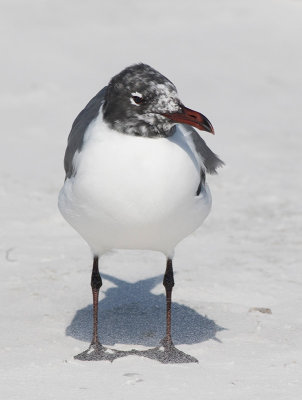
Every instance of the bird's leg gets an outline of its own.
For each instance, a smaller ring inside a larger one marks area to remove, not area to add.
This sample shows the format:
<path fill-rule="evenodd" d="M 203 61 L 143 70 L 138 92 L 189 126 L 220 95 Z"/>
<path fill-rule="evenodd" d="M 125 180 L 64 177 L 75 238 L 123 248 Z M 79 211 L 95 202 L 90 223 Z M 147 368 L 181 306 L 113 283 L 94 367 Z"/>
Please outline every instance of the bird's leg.
<path fill-rule="evenodd" d="M 93 334 L 91 343 L 88 349 L 74 357 L 75 359 L 84 360 L 112 360 L 112 355 L 106 353 L 106 348 L 100 343 L 98 333 L 98 309 L 99 291 L 102 285 L 102 280 L 99 272 L 98 263 L 99 259 L 98 256 L 94 256 L 92 272 L 91 277 L 91 284 L 93 300 Z"/>
<path fill-rule="evenodd" d="M 154 358 L 157 359 L 163 363 L 185 363 L 198 362 L 197 359 L 177 349 L 174 345 L 172 340 L 171 331 L 171 304 L 172 290 L 174 286 L 174 278 L 172 260 L 173 259 L 167 258 L 166 270 L 164 275 L 163 284 L 165 288 L 166 292 L 166 334 L 161 343 L 164 348 L 163 353 L 159 348 L 155 348 L 155 353 Z"/>
<path fill-rule="evenodd" d="M 173 272 L 172 259 L 168 258 L 167 260 L 166 269 L 163 281 L 163 284 L 165 288 L 166 292 L 166 335 L 162 342 L 163 345 L 166 350 L 172 349 L 173 345 L 171 334 L 171 303 L 172 291 L 174 284 L 174 277 Z"/>
<path fill-rule="evenodd" d="M 99 272 L 98 261 L 99 260 L 98 256 L 95 256 L 93 261 L 93 265 L 91 277 L 91 284 L 93 300 L 93 335 L 91 345 L 92 347 L 97 348 L 101 347 L 101 345 L 99 341 L 98 332 L 98 307 L 99 291 L 102 285 L 102 280 Z"/>

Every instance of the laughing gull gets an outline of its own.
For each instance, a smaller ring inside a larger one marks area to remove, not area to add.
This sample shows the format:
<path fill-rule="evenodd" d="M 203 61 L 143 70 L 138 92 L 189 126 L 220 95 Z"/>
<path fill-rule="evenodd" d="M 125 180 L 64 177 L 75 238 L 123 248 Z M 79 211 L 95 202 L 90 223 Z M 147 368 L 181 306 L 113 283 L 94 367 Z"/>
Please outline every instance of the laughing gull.
<path fill-rule="evenodd" d="M 163 283 L 166 293 L 166 334 L 161 344 L 168 358 L 176 352 L 171 336 L 171 296 L 174 283 L 172 262 L 175 245 L 198 228 L 210 212 L 211 196 L 206 180 L 206 173 L 214 173 L 223 163 L 209 148 L 193 127 L 214 134 L 214 130 L 208 119 L 200 113 L 187 108 L 180 102 L 175 85 L 156 70 L 145 64 L 137 64 L 128 67 L 114 77 L 87 105 L 75 119 L 69 136 L 64 162 L 66 177 L 59 196 L 59 209 L 66 220 L 84 239 L 90 247 L 94 256 L 91 280 L 93 299 L 93 337 L 89 349 L 84 353 L 92 359 L 106 359 L 106 348 L 101 345 L 98 336 L 98 302 L 99 290 L 102 285 L 98 264 L 100 256 L 112 249 L 138 249 L 159 251 L 165 255 L 167 260 Z"/>

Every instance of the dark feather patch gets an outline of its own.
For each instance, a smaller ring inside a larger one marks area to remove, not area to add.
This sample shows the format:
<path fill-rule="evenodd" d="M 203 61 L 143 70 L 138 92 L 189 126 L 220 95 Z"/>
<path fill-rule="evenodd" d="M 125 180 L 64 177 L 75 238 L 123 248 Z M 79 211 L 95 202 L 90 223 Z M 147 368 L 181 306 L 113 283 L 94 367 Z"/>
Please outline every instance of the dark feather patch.
<path fill-rule="evenodd" d="M 105 87 L 93 98 L 92 98 L 85 108 L 84 108 L 76 118 L 72 126 L 71 132 L 68 137 L 68 143 L 65 154 L 64 161 L 64 166 L 66 174 L 65 179 L 70 178 L 74 174 L 72 162 L 76 151 L 80 151 L 82 147 L 85 133 L 89 125 L 97 116 L 100 108 L 105 99 L 107 87 Z"/>
<path fill-rule="evenodd" d="M 201 173 L 200 182 L 199 184 L 196 192 L 196 196 L 198 196 L 201 192 L 201 190 L 205 183 L 206 177 L 205 178 L 205 173 L 201 168 L 200 175 Z"/>
<path fill-rule="evenodd" d="M 214 153 L 211 150 L 206 144 L 204 140 L 203 140 L 195 129 L 189 125 L 184 125 L 183 123 L 183 127 L 189 134 L 190 132 L 195 148 L 196 152 L 200 155 L 202 159 L 206 169 L 206 172 L 210 174 L 216 174 L 218 168 L 223 166 L 224 162 Z"/>

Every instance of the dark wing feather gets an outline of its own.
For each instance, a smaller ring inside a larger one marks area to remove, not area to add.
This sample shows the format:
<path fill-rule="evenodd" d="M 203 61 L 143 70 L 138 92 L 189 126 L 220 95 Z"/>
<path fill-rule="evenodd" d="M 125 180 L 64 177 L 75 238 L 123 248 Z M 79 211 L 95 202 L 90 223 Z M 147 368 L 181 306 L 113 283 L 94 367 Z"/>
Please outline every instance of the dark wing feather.
<path fill-rule="evenodd" d="M 70 178 L 74 174 L 73 167 L 73 161 L 74 155 L 76 151 L 81 151 L 83 143 L 84 136 L 87 129 L 90 123 L 98 116 L 99 110 L 105 99 L 107 87 L 104 87 L 95 97 L 91 99 L 84 109 L 78 115 L 73 123 L 70 133 L 68 137 L 68 142 L 65 154 L 64 161 L 64 166 L 66 175 L 65 179 Z"/>
<path fill-rule="evenodd" d="M 182 124 L 182 128 L 191 136 L 196 152 L 201 158 L 206 169 L 206 172 L 210 174 L 216 174 L 218 168 L 223 166 L 224 162 L 214 153 L 211 150 L 206 144 L 204 140 L 203 140 L 195 129 L 189 125 Z"/>

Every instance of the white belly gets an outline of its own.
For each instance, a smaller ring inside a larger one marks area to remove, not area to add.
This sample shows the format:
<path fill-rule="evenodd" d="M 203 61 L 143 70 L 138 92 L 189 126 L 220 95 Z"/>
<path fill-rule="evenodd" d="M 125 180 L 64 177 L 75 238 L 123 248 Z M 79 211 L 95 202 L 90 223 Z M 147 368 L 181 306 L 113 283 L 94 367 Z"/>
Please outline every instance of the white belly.
<path fill-rule="evenodd" d="M 157 139 L 137 137 L 118 133 L 108 129 L 99 118 L 91 124 L 85 136 L 85 142 L 81 152 L 75 157 L 76 175 L 66 180 L 59 197 L 59 208 L 65 218 L 82 236 L 88 243 L 94 253 L 99 255 L 112 248 L 136 249 L 147 249 L 161 251 L 167 255 L 171 255 L 177 243 L 199 227 L 210 211 L 211 199 L 209 189 L 202 190 L 199 196 L 195 196 L 200 180 L 200 166 L 186 143 L 185 137 L 178 129 L 170 139 L 162 138 Z"/>

